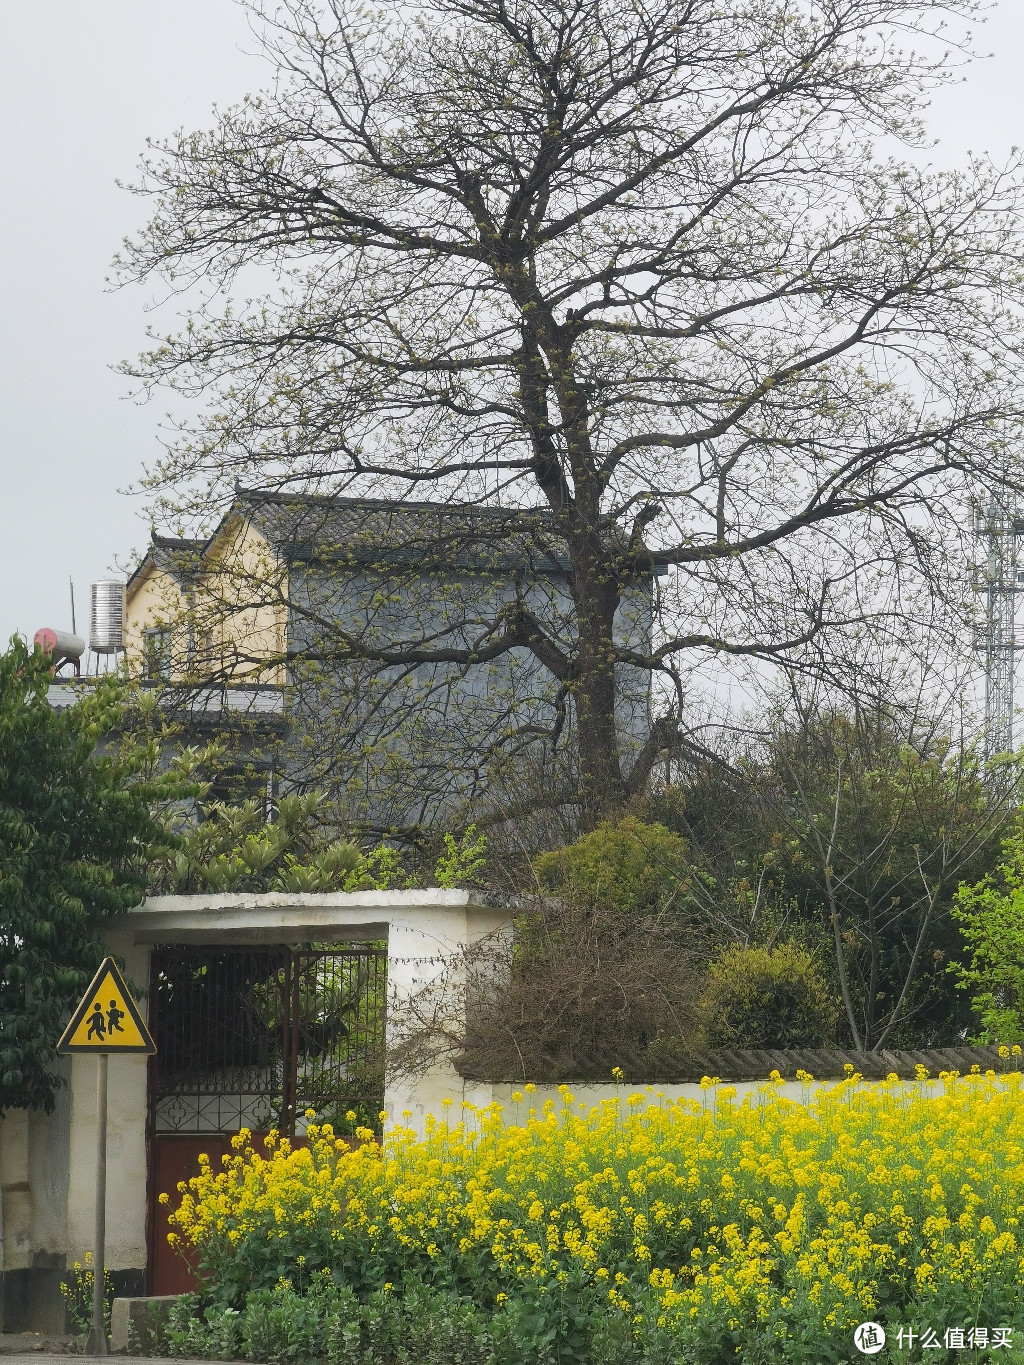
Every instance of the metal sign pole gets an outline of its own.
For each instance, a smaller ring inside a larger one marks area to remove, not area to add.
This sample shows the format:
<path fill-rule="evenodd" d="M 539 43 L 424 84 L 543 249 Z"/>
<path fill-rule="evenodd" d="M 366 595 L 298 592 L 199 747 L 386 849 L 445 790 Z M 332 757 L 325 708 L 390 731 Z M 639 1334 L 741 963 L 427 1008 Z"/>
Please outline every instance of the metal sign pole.
<path fill-rule="evenodd" d="M 93 1306 L 93 1323 L 87 1350 L 94 1356 L 107 1356 L 109 1352 L 105 1326 L 105 1217 L 106 1195 L 107 1102 L 108 1054 L 104 1052 L 98 1055 L 97 1088 L 97 1150 Z"/>

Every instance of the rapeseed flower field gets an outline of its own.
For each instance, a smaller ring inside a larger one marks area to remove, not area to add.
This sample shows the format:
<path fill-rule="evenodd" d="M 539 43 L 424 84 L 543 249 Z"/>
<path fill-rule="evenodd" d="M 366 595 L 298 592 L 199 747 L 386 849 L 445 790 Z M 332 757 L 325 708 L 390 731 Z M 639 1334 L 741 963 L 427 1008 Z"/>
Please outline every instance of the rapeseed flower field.
<path fill-rule="evenodd" d="M 854 1329 L 867 1320 L 916 1334 L 977 1331 L 977 1342 L 1024 1327 L 1024 1080 L 1020 1073 L 927 1077 L 864 1087 L 859 1076 L 819 1088 L 804 1074 L 805 1103 L 782 1097 L 777 1076 L 740 1104 L 733 1089 L 708 1078 L 701 1101 L 669 1101 L 650 1089 L 584 1110 L 565 1086 L 559 1103 L 532 1107 L 530 1086 L 513 1096 L 512 1112 L 466 1106 L 430 1122 L 425 1138 L 400 1128 L 379 1145 L 366 1129 L 354 1150 L 327 1125 L 310 1125 L 308 1146 L 298 1149 L 272 1134 L 259 1151 L 245 1132 L 219 1171 L 204 1160 L 172 1216 L 175 1237 L 194 1248 L 219 1301 L 240 1306 L 250 1290 L 286 1285 L 299 1294 L 329 1279 L 364 1298 L 413 1283 L 442 1286 L 496 1315 L 519 1313 L 525 1330 L 545 1330 L 551 1360 L 584 1360 L 598 1325 L 612 1323 L 638 1359 L 785 1361 L 850 1360 Z M 968 1358 L 942 1349 L 924 1351 L 925 1360 Z"/>

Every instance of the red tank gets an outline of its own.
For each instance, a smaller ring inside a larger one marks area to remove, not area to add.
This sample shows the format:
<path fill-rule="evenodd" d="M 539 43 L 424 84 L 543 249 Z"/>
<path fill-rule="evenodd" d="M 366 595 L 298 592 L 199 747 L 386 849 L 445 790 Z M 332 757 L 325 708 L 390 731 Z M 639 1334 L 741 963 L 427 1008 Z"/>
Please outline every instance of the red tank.
<path fill-rule="evenodd" d="M 73 665 L 76 676 L 80 674 L 80 660 L 86 649 L 85 641 L 75 633 L 43 628 L 36 631 L 32 642 L 41 652 L 53 655 L 53 671 L 55 672 L 67 662 Z"/>

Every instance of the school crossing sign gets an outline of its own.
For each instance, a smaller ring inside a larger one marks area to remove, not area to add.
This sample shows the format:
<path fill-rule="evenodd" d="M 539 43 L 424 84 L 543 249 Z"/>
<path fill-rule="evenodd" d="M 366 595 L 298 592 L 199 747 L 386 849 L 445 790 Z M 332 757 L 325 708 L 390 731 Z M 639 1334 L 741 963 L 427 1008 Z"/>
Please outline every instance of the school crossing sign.
<path fill-rule="evenodd" d="M 114 959 L 108 956 L 104 960 L 57 1044 L 57 1052 L 63 1054 L 93 1053 L 96 1059 L 97 1103 L 96 1126 L 96 1181 L 94 1258 L 92 1327 L 86 1345 L 85 1354 L 105 1357 L 109 1354 L 105 1314 L 105 1237 L 107 1154 L 108 1066 L 110 1053 L 154 1054 L 156 1048 L 145 1022 Z"/>
<path fill-rule="evenodd" d="M 130 1053 L 153 1054 L 156 1048 L 142 1015 L 113 959 L 108 956 L 103 962 L 73 1015 L 57 1045 L 57 1052 L 63 1054 L 86 1053 Z"/>

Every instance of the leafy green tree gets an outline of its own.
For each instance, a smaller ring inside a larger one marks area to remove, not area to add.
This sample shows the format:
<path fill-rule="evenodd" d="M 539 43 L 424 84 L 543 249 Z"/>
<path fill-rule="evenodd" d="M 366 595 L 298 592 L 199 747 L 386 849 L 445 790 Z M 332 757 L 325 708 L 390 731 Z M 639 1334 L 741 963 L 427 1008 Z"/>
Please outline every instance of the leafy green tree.
<path fill-rule="evenodd" d="M 0 1113 L 14 1107 L 52 1110 L 57 1079 L 53 1073 L 54 1049 L 69 1008 L 78 1000 L 105 953 L 103 933 L 106 922 L 141 902 L 147 889 L 149 850 L 163 835 L 150 805 L 189 794 L 174 769 L 155 777 L 156 751 L 150 742 L 115 742 L 127 690 L 113 677 L 82 688 L 77 704 L 56 710 L 48 700 L 49 659 L 15 638 L 0 659 Z"/>
<path fill-rule="evenodd" d="M 973 885 L 962 884 L 955 897 L 952 912 L 968 951 L 967 962 L 951 964 L 960 989 L 972 992 L 972 1007 L 981 1025 L 978 1041 L 988 1043 L 1016 1043 L 1024 1039 L 1024 824 L 1019 819 L 1002 848 L 1002 860 L 994 871 Z"/>

